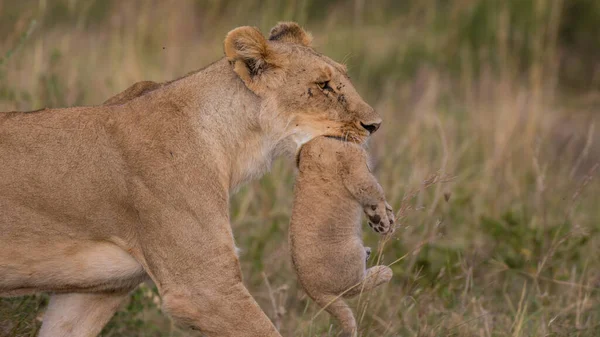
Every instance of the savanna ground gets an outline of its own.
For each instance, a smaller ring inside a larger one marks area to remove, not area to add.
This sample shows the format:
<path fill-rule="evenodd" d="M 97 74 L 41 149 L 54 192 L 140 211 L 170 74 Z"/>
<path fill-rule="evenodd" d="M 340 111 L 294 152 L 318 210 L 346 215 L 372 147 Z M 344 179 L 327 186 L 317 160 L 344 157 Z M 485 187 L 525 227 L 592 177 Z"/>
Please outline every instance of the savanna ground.
<path fill-rule="evenodd" d="M 596 176 L 600 173 L 600 124 L 600 2 L 592 0 L 468 0 L 340 1 L 298 0 L 285 3 L 273 0 L 226 1 L 0 0 L 0 111 L 97 104 L 139 80 L 171 80 L 222 57 L 222 40 L 228 30 L 241 25 L 256 25 L 265 33 L 279 20 L 296 20 L 313 32 L 318 50 L 348 65 L 351 77 L 364 98 L 382 114 L 385 122 L 370 144 L 374 167 L 392 205 L 400 214 L 402 227 L 387 241 L 365 229 L 366 244 L 379 248 L 370 261 L 391 264 L 395 274 L 392 283 L 351 302 L 359 321 L 361 336 L 499 336 L 600 336 L 600 185 Z M 338 326 L 299 290 L 288 255 L 287 228 L 290 213 L 294 170 L 292 162 L 280 160 L 266 177 L 243 188 L 232 200 L 231 215 L 236 239 L 243 252 L 241 257 L 246 285 L 285 336 L 336 336 Z M 102 336 L 199 336 L 195 333 L 178 327 L 160 312 L 160 301 L 151 285 L 139 287 L 103 331 Z M 46 294 L 0 300 L 0 336 L 35 336 L 48 298 Z"/>

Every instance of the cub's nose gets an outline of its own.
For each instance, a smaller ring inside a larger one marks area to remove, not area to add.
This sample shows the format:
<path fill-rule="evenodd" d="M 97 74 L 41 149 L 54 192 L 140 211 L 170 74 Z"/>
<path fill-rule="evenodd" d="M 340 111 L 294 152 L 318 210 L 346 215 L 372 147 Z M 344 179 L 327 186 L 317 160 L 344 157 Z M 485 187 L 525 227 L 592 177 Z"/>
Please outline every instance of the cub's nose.
<path fill-rule="evenodd" d="M 370 124 L 365 124 L 361 122 L 360 125 L 365 129 L 371 134 L 372 134 L 378 130 L 381 124 L 381 122 L 378 122 Z"/>

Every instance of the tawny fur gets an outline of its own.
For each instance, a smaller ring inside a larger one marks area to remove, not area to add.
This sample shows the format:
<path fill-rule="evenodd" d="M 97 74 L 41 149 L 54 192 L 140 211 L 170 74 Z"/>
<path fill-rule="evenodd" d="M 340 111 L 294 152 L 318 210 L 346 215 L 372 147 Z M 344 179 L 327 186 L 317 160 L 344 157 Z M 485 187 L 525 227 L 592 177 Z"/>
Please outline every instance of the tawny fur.
<path fill-rule="evenodd" d="M 113 315 L 116 309 L 127 297 L 130 291 L 137 284 L 133 284 L 119 291 L 84 293 L 56 293 L 51 296 L 46 312 L 43 316 L 43 323 L 39 333 L 40 337 L 65 336 L 93 337 L 97 335 Z M 106 100 L 102 105 L 114 105 L 123 104 L 148 92 L 158 88 L 162 85 L 151 81 L 142 81 L 134 84 L 122 92 Z M 115 259 L 105 259 L 116 266 L 126 270 L 140 269 L 136 271 L 138 273 L 145 279 L 145 275 L 141 272 L 141 266 L 134 260 L 123 252 L 118 250 L 110 250 L 109 254 L 119 253 L 125 256 L 130 266 L 124 261 L 115 264 Z M 104 270 L 106 274 L 114 274 L 114 272 Z M 94 254 L 101 257 L 105 254 Z M 59 261 L 56 266 L 60 268 Z"/>
<path fill-rule="evenodd" d="M 93 336 L 115 309 L 115 303 L 129 291 L 149 277 L 157 284 L 165 310 L 180 322 L 198 329 L 206 336 L 280 336 L 243 284 L 229 221 L 229 196 L 243 183 L 262 175 L 275 157 L 283 154 L 294 155 L 300 145 L 319 135 L 333 135 L 363 142 L 369 135 L 368 125 L 379 125 L 381 118 L 356 92 L 340 65 L 301 43 L 265 39 L 249 26 L 232 30 L 225 41 L 226 57 L 199 71 L 151 90 L 143 90 L 138 98 L 109 100 L 107 106 L 48 109 L 31 112 L 0 112 L 0 295 L 7 296 L 39 292 L 72 293 L 72 297 L 55 297 L 57 310 L 67 313 L 61 320 L 70 324 L 85 320 L 86 324 L 75 332 L 41 327 L 47 336 Z M 90 321 L 76 312 L 90 312 L 97 305 L 101 307 L 101 319 Z M 326 76 L 333 89 L 324 89 L 317 84 Z M 93 299 L 86 301 L 83 292 L 91 294 Z"/>
<path fill-rule="evenodd" d="M 319 305 L 340 321 L 345 336 L 354 336 L 356 332 L 356 322 L 351 310 L 343 300 L 369 290 L 391 279 L 392 271 L 388 266 L 376 266 L 365 270 L 368 253 L 363 245 L 360 219 L 363 211 L 367 214 L 371 226 L 379 233 L 387 233 L 391 231 L 393 223 L 393 213 L 391 207 L 386 203 L 383 190 L 368 169 L 366 152 L 359 145 L 325 137 L 318 137 L 305 144 L 300 151 L 299 162 L 299 173 L 295 184 L 293 209 L 290 227 L 290 242 L 292 259 L 300 283 L 309 296 Z"/>

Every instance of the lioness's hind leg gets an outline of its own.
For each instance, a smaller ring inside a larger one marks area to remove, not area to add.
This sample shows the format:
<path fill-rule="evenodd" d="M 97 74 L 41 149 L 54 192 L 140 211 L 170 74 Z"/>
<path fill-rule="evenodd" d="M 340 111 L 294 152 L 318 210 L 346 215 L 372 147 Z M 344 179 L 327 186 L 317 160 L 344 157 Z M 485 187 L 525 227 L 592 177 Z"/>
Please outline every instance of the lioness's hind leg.
<path fill-rule="evenodd" d="M 93 337 L 98 335 L 104 326 L 114 314 L 121 303 L 128 296 L 128 292 L 120 292 L 116 293 L 78 293 L 56 294 L 52 295 L 46 312 L 43 317 L 43 321 L 39 336 L 42 337 Z"/>

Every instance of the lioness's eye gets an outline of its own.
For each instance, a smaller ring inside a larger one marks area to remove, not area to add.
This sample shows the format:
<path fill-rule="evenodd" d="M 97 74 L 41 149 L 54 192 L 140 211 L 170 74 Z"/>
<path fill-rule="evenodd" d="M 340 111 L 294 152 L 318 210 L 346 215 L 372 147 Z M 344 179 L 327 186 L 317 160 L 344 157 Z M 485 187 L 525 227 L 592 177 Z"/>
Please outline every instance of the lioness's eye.
<path fill-rule="evenodd" d="M 330 81 L 324 81 L 322 82 L 318 82 L 317 84 L 321 90 L 329 90 L 333 91 L 333 90 L 329 85 Z"/>

